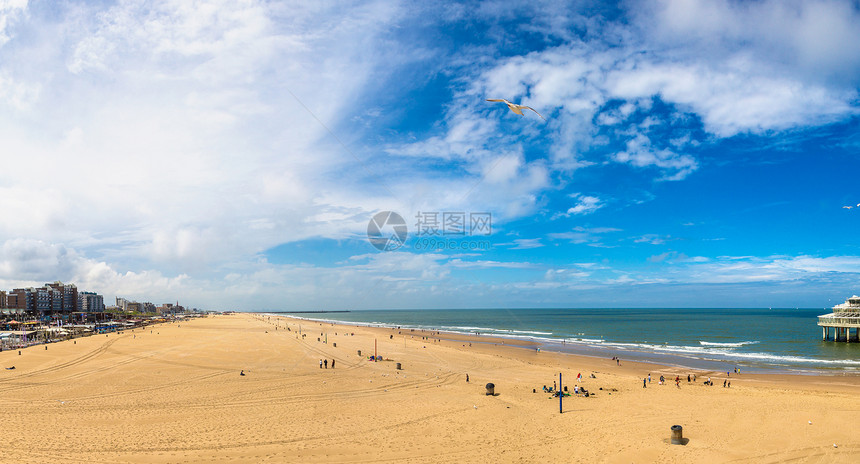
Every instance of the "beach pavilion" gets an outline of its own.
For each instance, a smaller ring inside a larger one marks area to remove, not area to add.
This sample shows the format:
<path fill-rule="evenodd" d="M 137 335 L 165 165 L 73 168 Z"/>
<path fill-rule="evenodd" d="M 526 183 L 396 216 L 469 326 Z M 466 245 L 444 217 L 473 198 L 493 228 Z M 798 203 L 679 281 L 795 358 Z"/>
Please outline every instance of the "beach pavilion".
<path fill-rule="evenodd" d="M 854 341 L 860 341 L 860 296 L 853 295 L 844 303 L 840 304 L 833 307 L 833 313 L 822 315 L 818 317 L 818 325 L 822 327 L 823 331 L 822 340 L 830 340 L 830 329 L 833 328 L 832 340 L 849 342 Z"/>

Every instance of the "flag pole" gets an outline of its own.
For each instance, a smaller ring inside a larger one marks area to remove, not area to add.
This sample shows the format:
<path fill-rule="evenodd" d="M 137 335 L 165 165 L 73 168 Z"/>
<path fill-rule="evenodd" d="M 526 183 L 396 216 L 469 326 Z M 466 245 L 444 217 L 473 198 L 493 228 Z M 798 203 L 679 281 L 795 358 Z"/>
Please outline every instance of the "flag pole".
<path fill-rule="evenodd" d="M 562 377 L 562 373 L 559 373 L 559 385 L 558 389 L 559 399 L 559 412 L 563 414 L 562 402 L 563 398 Z"/>

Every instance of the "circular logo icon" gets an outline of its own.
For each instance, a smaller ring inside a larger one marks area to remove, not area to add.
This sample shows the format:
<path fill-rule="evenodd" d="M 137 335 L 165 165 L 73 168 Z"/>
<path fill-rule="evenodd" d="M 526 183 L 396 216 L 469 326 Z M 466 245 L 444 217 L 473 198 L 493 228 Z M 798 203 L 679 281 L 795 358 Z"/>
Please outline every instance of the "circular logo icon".
<path fill-rule="evenodd" d="M 405 242 L 407 235 L 407 228 L 405 220 L 397 213 L 389 211 L 384 211 L 378 213 L 372 217 L 368 224 L 367 233 L 369 242 L 376 248 L 381 251 L 391 251 L 400 248 Z"/>

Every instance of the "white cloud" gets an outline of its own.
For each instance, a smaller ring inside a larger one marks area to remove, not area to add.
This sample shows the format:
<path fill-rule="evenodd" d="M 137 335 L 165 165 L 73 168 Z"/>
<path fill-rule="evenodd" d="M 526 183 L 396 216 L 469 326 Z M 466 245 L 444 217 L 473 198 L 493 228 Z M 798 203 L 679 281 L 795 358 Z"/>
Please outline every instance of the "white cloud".
<path fill-rule="evenodd" d="M 554 240 L 568 241 L 575 244 L 601 244 L 603 239 L 603 235 L 621 231 L 621 229 L 606 227 L 598 227 L 588 228 L 577 226 L 570 231 L 557 233 L 548 233 L 547 237 Z"/>
<path fill-rule="evenodd" d="M 561 45 L 502 60 L 480 73 L 470 89 L 462 94 L 458 102 L 487 96 L 508 98 L 534 107 L 550 118 L 550 169 L 567 173 L 591 163 L 582 156 L 599 141 L 594 134 L 603 128 L 618 128 L 633 122 L 629 119 L 639 106 L 646 107 L 655 97 L 672 106 L 669 118 L 691 115 L 701 120 L 707 133 L 723 138 L 743 133 L 763 134 L 831 123 L 857 114 L 856 78 L 860 65 L 860 14 L 849 2 L 823 1 L 810 3 L 765 1 L 752 4 L 729 1 L 656 1 L 630 4 L 630 25 L 613 24 L 604 26 L 605 37 L 587 36 L 582 40 L 566 35 Z M 638 131 L 627 143 L 636 145 L 613 156 L 614 160 L 638 167 L 657 167 L 661 180 L 682 180 L 699 167 L 695 157 L 684 152 L 702 142 L 686 134 L 674 137 L 666 147 L 655 143 L 649 130 L 660 122 L 651 117 L 637 123 Z M 821 79 L 815 69 L 822 66 L 833 79 Z M 822 28 L 831 21 L 834 25 L 833 33 L 825 33 Z"/>
<path fill-rule="evenodd" d="M 118 272 L 106 263 L 84 257 L 77 251 L 58 244 L 53 244 L 35 240 L 15 239 L 5 241 L 0 249 L 0 284 L 4 288 L 12 288 L 38 286 L 57 280 L 76 284 L 79 290 L 96 291 L 106 296 L 106 304 L 111 304 L 110 296 L 124 296 L 132 298 L 153 298 L 174 299 L 182 297 L 189 279 L 185 274 L 169 278 L 154 270 Z"/>
<path fill-rule="evenodd" d="M 654 245 L 660 245 L 664 244 L 668 241 L 673 240 L 672 236 L 667 235 L 651 234 L 647 234 L 634 239 L 634 243 L 646 243 Z"/>
<path fill-rule="evenodd" d="M 155 5 L 125 0 L 103 10 L 100 4 L 67 4 L 59 8 L 60 23 L 44 21 L 37 16 L 15 26 L 29 30 L 0 49 L 6 59 L 0 59 L 0 142 L 6 172 L 32 173 L 3 181 L 0 205 L 9 219 L 0 226 L 0 240 L 25 236 L 76 247 L 97 246 L 95 238 L 125 233 L 125 250 L 156 266 L 158 261 L 188 261 L 193 268 L 205 256 L 207 262 L 233 260 L 286 241 L 357 230 L 357 219 L 313 220 L 313 216 L 338 214 L 348 205 L 354 214 L 367 213 L 391 200 L 378 201 L 377 192 L 357 190 L 338 181 L 333 173 L 352 168 L 362 179 L 370 170 L 331 140 L 327 131 L 314 117 L 336 127 L 341 111 L 350 107 L 350 95 L 364 85 L 376 66 L 388 69 L 392 55 L 368 57 L 364 49 L 382 49 L 373 44 L 396 10 L 384 2 L 346 9 L 327 17 L 327 35 L 315 29 L 321 10 L 293 8 L 289 17 L 295 28 L 270 20 L 281 13 L 270 9 L 284 6 L 252 1 L 225 8 L 219 2 L 162 2 Z M 285 89 L 301 97 L 313 114 L 308 113 Z"/>
<path fill-rule="evenodd" d="M 804 81 L 801 76 L 792 76 L 766 69 L 744 57 L 732 58 L 723 63 L 650 61 L 638 56 L 634 56 L 607 74 L 607 88 L 617 98 L 640 98 L 652 95 L 677 105 L 683 110 L 696 114 L 702 119 L 707 130 L 723 138 L 746 132 L 759 133 L 775 130 L 784 130 L 799 126 L 812 126 L 832 122 L 856 113 L 851 103 L 857 94 L 852 88 L 829 88 L 814 82 Z"/>
<path fill-rule="evenodd" d="M 586 195 L 577 194 L 572 197 L 578 201 L 574 206 L 569 208 L 566 215 L 583 215 L 590 214 L 604 207 L 605 205 L 598 197 Z"/>
<path fill-rule="evenodd" d="M 692 156 L 684 154 L 680 155 L 668 149 L 654 149 L 649 139 L 640 133 L 637 137 L 628 141 L 626 151 L 616 153 L 611 157 L 617 162 L 630 164 L 637 167 L 655 166 L 662 169 L 665 173 L 661 180 L 681 180 L 698 168 L 698 164 Z"/>
<path fill-rule="evenodd" d="M 860 67 L 860 13 L 853 2 L 837 0 L 769 0 L 754 2 L 744 2 L 729 0 L 658 0 L 634 4 L 631 13 L 636 18 L 635 22 L 649 42 L 671 49 L 680 56 L 689 56 L 700 50 L 717 59 L 723 59 L 742 50 L 763 65 L 786 70 L 792 73 L 802 72 L 803 78 L 857 82 L 857 71 Z"/>
<path fill-rule="evenodd" d="M 496 244 L 500 246 L 507 245 L 513 245 L 510 249 L 518 250 L 523 249 L 530 249 L 542 247 L 545 245 L 541 242 L 539 238 L 535 238 L 531 239 L 515 239 L 512 244 Z"/>
<path fill-rule="evenodd" d="M 10 33 L 8 30 L 12 25 L 24 15 L 28 4 L 28 0 L 2 0 L 0 3 L 0 48 L 11 39 Z"/>

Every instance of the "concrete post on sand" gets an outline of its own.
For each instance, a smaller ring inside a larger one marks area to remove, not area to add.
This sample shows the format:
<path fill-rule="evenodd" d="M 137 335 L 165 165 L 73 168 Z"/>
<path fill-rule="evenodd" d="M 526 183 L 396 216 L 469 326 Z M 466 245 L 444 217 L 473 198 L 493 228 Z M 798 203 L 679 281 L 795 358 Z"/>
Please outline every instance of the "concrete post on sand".
<path fill-rule="evenodd" d="M 494 396 L 494 387 L 495 387 L 493 383 L 487 383 L 486 386 L 486 395 L 489 396 Z"/>
<path fill-rule="evenodd" d="M 397 362 L 399 363 L 396 363 L 396 370 L 401 370 L 401 363 Z"/>

